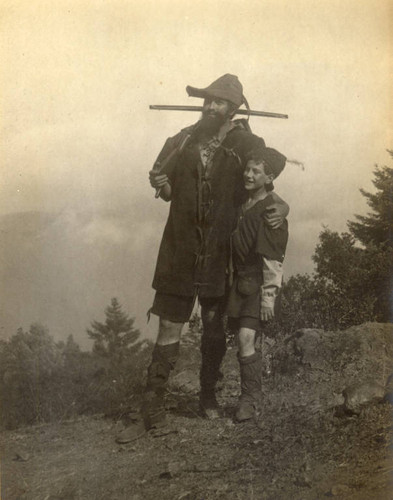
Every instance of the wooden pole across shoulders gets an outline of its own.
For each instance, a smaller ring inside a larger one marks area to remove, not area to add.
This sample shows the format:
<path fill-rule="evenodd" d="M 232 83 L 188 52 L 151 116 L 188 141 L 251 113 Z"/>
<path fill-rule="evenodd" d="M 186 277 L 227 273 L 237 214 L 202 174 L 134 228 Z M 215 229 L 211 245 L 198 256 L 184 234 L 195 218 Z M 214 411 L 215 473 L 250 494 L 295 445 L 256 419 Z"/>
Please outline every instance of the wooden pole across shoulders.
<path fill-rule="evenodd" d="M 148 109 L 157 110 L 163 110 L 186 111 L 197 111 L 202 112 L 203 108 L 200 106 L 175 105 L 150 105 Z M 258 116 L 276 118 L 288 119 L 288 115 L 276 113 L 260 111 L 251 110 L 237 109 L 235 114 L 250 116 Z"/>

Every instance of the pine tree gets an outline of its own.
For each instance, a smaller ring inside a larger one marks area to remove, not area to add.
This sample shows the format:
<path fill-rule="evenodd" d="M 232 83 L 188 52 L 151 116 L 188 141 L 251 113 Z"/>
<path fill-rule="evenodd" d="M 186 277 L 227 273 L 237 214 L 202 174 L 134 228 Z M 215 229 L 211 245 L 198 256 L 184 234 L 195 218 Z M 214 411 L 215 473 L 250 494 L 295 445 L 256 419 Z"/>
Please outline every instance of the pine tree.
<path fill-rule="evenodd" d="M 6 426 L 14 427 L 21 424 L 29 424 L 37 422 L 51 420 L 57 413 L 61 397 L 59 397 L 59 388 L 57 384 L 58 376 L 62 366 L 61 359 L 61 351 L 45 327 L 37 323 L 31 325 L 29 331 L 25 333 L 21 327 L 6 343 L 2 343 L 0 351 L 0 391 L 2 399 L 2 420 Z"/>
<path fill-rule="evenodd" d="M 374 171 L 375 178 L 372 182 L 377 190 L 374 194 L 361 189 L 360 190 L 363 196 L 367 199 L 367 203 L 373 211 L 366 216 L 356 215 L 357 222 L 349 221 L 348 226 L 351 233 L 354 237 L 364 245 L 368 244 L 389 246 L 393 247 L 393 183 L 393 169 L 386 166 L 381 167 L 377 165 Z M 393 157 L 393 151 L 388 151 L 391 157 Z"/>
<path fill-rule="evenodd" d="M 326 229 L 320 234 L 320 242 L 317 246 L 313 258 L 319 278 L 328 279 L 337 289 L 337 293 L 342 295 L 344 301 L 350 304 L 349 311 L 345 314 L 345 318 L 360 322 L 364 320 L 392 321 L 392 310 L 390 300 L 390 296 L 393 283 L 393 238 L 392 230 L 393 216 L 393 168 L 375 166 L 373 183 L 376 188 L 376 193 L 369 193 L 363 189 L 359 190 L 365 197 L 372 212 L 365 216 L 355 215 L 357 221 L 348 221 L 349 233 L 339 234 Z M 393 150 L 388 152 L 393 158 Z"/>
<path fill-rule="evenodd" d="M 91 324 L 91 329 L 87 329 L 88 336 L 94 341 L 93 347 L 93 351 L 100 356 L 107 358 L 111 365 L 115 365 L 122 362 L 130 348 L 138 339 L 140 335 L 140 331 L 134 327 L 135 318 L 130 318 L 127 314 L 123 312 L 121 306 L 116 298 L 112 298 L 111 303 L 105 310 L 106 319 L 104 324 L 94 320 Z"/>

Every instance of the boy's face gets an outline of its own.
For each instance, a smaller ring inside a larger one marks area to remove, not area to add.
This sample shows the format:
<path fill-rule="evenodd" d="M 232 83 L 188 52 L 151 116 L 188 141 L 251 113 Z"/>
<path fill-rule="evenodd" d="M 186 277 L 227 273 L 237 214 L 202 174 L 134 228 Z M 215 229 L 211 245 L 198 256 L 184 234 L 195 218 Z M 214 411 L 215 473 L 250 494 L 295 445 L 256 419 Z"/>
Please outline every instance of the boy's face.
<path fill-rule="evenodd" d="M 250 191 L 259 189 L 267 184 L 271 183 L 274 179 L 273 174 L 266 174 L 265 169 L 263 163 L 259 162 L 255 162 L 255 160 L 248 160 L 243 176 L 244 181 L 245 185 L 245 189 Z"/>

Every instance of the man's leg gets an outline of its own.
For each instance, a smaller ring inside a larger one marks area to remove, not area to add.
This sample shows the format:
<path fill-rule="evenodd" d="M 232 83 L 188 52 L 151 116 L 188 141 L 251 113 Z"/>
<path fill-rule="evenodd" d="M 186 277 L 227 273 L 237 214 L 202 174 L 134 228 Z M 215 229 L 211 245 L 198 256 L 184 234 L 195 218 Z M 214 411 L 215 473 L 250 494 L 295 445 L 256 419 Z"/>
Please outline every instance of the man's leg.
<path fill-rule="evenodd" d="M 181 331 L 184 323 L 180 322 L 175 322 L 161 318 L 159 318 L 159 328 L 157 340 L 152 355 L 152 359 L 148 370 L 146 386 L 146 391 L 154 391 L 160 394 L 164 392 L 169 377 L 170 371 L 174 369 L 179 353 L 179 347 Z"/>
<path fill-rule="evenodd" d="M 226 341 L 223 321 L 224 305 L 224 298 L 217 299 L 208 299 L 201 300 L 201 310 L 203 329 L 201 341 L 201 350 L 202 360 L 200 374 L 200 384 L 201 388 L 200 397 L 200 407 L 205 417 L 212 419 L 220 417 L 220 413 L 216 398 L 215 392 L 216 384 L 220 376 L 220 366 L 226 351 Z"/>
<path fill-rule="evenodd" d="M 238 339 L 239 348 L 238 353 L 238 358 L 240 367 L 241 387 L 241 394 L 235 414 L 235 419 L 240 422 L 252 419 L 260 407 L 261 395 L 261 378 L 262 362 L 260 354 L 255 351 L 255 336 L 256 332 L 253 328 L 241 327 L 239 332 Z"/>
<path fill-rule="evenodd" d="M 187 297 L 156 293 L 151 312 L 159 316 L 159 328 L 157 340 L 153 351 L 152 358 L 148 371 L 145 393 L 148 401 L 153 395 L 163 399 L 169 375 L 174 368 L 179 352 L 179 344 L 181 332 L 184 323 L 188 320 L 192 310 L 193 302 L 193 297 Z"/>
<path fill-rule="evenodd" d="M 193 298 L 161 294 L 157 292 L 151 312 L 159 316 L 159 330 L 157 340 L 153 350 L 151 362 L 149 366 L 141 411 L 141 420 L 125 429 L 116 439 L 118 443 L 127 443 L 139 438 L 150 428 L 163 425 L 165 421 L 165 412 L 164 397 L 170 372 L 174 367 L 178 357 L 180 336 L 183 325 L 188 320 L 192 310 Z"/>
<path fill-rule="evenodd" d="M 148 369 L 148 373 L 146 385 L 146 391 L 154 391 L 159 394 L 164 393 L 170 372 L 174 369 L 179 353 L 179 347 L 181 331 L 184 323 L 180 322 L 174 322 L 165 319 L 159 318 L 159 330 L 157 340 L 153 350 L 151 363 Z"/>
<path fill-rule="evenodd" d="M 145 423 L 146 428 L 150 428 L 156 425 L 162 425 L 165 420 L 165 409 L 164 398 L 168 380 L 170 373 L 174 368 L 179 354 L 179 347 L 181 331 L 184 323 L 176 322 L 160 318 L 159 321 L 159 331 L 157 341 L 153 350 L 151 363 L 148 368 L 146 386 L 144 393 L 144 401 L 142 407 L 142 413 Z"/>

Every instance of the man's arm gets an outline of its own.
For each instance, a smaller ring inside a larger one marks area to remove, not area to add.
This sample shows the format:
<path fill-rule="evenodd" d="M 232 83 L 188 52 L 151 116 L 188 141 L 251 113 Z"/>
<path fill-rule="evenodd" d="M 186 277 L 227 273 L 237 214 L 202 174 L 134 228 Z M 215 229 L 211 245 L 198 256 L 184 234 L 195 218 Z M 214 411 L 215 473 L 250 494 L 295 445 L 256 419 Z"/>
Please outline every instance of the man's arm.
<path fill-rule="evenodd" d="M 172 190 L 167 174 L 160 174 L 152 169 L 149 173 L 149 180 L 151 185 L 155 190 L 159 189 L 159 196 L 165 201 L 171 201 Z"/>
<path fill-rule="evenodd" d="M 167 139 L 153 166 L 152 170 L 149 171 L 149 178 L 150 184 L 156 191 L 159 190 L 159 197 L 165 201 L 171 201 L 172 188 L 171 190 L 170 180 L 168 176 L 168 172 L 162 172 L 162 164 L 169 158 L 174 155 L 176 149 L 177 143 L 177 136 Z"/>
<path fill-rule="evenodd" d="M 183 129 L 183 130 L 175 136 L 168 139 L 165 144 L 153 166 L 153 168 L 149 173 L 149 178 L 151 186 L 155 189 L 161 198 L 166 201 L 170 201 L 172 196 L 172 190 L 171 185 L 178 156 L 181 153 L 191 136 L 192 131 L 195 126 Z M 159 197 L 157 193 L 155 197 Z"/>
<path fill-rule="evenodd" d="M 264 215 L 264 218 L 268 225 L 274 229 L 277 229 L 284 221 L 289 212 L 289 205 L 273 191 L 269 194 L 273 197 L 273 203 L 268 206 L 266 211 Z"/>

